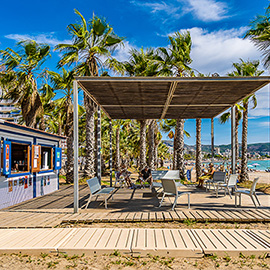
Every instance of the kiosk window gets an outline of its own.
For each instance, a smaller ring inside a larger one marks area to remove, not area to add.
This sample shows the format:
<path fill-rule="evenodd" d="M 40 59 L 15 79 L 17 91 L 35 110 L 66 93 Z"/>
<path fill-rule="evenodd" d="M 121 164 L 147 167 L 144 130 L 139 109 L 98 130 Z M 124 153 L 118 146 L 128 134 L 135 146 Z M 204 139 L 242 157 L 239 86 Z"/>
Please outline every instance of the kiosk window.
<path fill-rule="evenodd" d="M 46 170 L 53 169 L 52 164 L 52 148 L 48 147 L 41 147 L 41 170 Z"/>
<path fill-rule="evenodd" d="M 29 146 L 24 144 L 12 143 L 11 144 L 11 172 L 12 174 L 17 173 L 21 173 L 28 172 L 29 170 Z"/>

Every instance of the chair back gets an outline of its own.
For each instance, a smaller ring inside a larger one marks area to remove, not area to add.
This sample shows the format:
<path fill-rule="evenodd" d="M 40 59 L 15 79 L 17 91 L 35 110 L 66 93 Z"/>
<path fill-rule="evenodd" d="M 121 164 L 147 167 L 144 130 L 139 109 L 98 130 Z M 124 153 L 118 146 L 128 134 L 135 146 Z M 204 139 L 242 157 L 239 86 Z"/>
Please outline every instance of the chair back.
<path fill-rule="evenodd" d="M 89 187 L 91 194 L 93 194 L 100 190 L 101 188 L 101 186 L 98 178 L 96 177 L 93 178 L 88 180 L 87 179 L 87 183 Z"/>
<path fill-rule="evenodd" d="M 157 170 L 151 170 L 151 172 L 153 180 L 159 180 L 168 172 L 165 170 L 159 170 L 161 171 Z"/>
<path fill-rule="evenodd" d="M 257 183 L 259 179 L 259 177 L 258 177 L 254 179 L 250 190 L 250 193 L 254 193 L 256 188 Z"/>
<path fill-rule="evenodd" d="M 214 171 L 213 180 L 213 181 L 224 182 L 225 182 L 226 174 L 226 172 L 216 171 L 215 173 Z"/>
<path fill-rule="evenodd" d="M 177 193 L 177 189 L 176 184 L 174 180 L 175 179 L 161 179 L 162 185 L 164 192 L 164 193 L 168 193 L 176 195 Z"/>
<path fill-rule="evenodd" d="M 179 170 L 169 170 L 163 177 L 162 179 L 167 179 L 180 180 Z"/>
<path fill-rule="evenodd" d="M 230 186 L 236 186 L 237 181 L 238 177 L 238 175 L 236 174 L 231 174 L 229 177 L 227 185 Z"/>

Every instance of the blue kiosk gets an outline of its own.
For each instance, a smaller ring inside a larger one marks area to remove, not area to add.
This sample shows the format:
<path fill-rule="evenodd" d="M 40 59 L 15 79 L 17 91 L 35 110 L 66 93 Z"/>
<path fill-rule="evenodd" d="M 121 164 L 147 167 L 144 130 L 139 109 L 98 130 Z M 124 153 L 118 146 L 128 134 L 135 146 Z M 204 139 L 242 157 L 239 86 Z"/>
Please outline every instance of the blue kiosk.
<path fill-rule="evenodd" d="M 39 130 L 27 127 L 6 121 L 0 120 L 0 131 L 1 149 L 0 162 L 1 166 L 0 175 L 0 209 L 5 208 L 24 201 L 30 199 L 50 193 L 59 189 L 59 171 L 62 166 L 62 149 L 60 148 L 61 142 L 65 137 L 49 133 Z"/>

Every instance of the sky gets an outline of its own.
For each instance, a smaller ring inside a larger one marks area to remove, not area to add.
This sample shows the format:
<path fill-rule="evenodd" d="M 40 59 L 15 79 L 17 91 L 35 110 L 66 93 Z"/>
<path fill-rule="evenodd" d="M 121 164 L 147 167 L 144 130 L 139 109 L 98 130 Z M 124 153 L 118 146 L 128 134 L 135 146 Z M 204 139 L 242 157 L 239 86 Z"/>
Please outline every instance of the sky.
<path fill-rule="evenodd" d="M 130 48 L 152 47 L 168 46 L 168 36 L 176 31 L 190 30 L 192 40 L 192 49 L 191 56 L 193 61 L 191 67 L 205 74 L 217 73 L 223 76 L 233 70 L 232 64 L 240 59 L 247 60 L 262 60 L 261 54 L 249 40 L 243 40 L 243 35 L 249 28 L 250 23 L 258 14 L 263 15 L 270 1 L 265 0 L 237 0 L 221 1 L 211 0 L 169 0 L 165 1 L 119 0 L 110 1 L 106 0 L 101 1 L 83 0 L 48 0 L 44 1 L 38 0 L 14 1 L 1 1 L 0 32 L 0 50 L 9 47 L 14 48 L 17 41 L 25 39 L 33 39 L 41 43 L 47 43 L 53 48 L 57 43 L 70 43 L 70 37 L 67 32 L 67 24 L 79 22 L 78 16 L 74 13 L 74 9 L 79 10 L 87 20 L 95 14 L 106 19 L 111 25 L 118 36 L 125 37 L 124 46 L 115 51 L 114 56 L 121 61 L 128 60 Z M 257 91 L 258 107 L 249 111 L 248 143 L 269 142 L 270 117 L 269 112 L 270 103 L 269 86 Z M 230 123 L 221 125 L 216 117 L 215 122 L 215 144 L 230 144 Z M 210 144 L 210 120 L 206 119 L 202 121 L 202 144 Z M 188 144 L 195 144 L 195 120 L 186 120 L 185 129 L 191 134 L 191 138 L 184 140 Z M 45 63 L 50 70 L 56 70 L 56 64 L 60 56 L 58 52 L 53 52 L 51 58 Z M 241 125 L 240 127 L 239 137 L 241 141 Z M 266 69 L 263 75 L 269 75 Z"/>

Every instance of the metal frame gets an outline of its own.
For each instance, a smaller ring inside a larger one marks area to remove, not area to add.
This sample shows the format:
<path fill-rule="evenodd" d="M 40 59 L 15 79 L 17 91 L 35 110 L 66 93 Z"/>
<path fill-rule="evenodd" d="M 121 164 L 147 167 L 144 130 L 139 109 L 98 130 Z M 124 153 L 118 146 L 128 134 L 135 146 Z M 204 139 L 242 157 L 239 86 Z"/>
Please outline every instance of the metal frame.
<path fill-rule="evenodd" d="M 235 146 L 236 141 L 235 136 L 236 136 L 235 131 L 235 106 L 232 106 L 231 109 L 231 164 L 232 174 L 235 174 L 236 172 L 236 168 L 235 164 L 236 160 L 236 144 Z"/>
<path fill-rule="evenodd" d="M 74 213 L 78 213 L 79 207 L 79 193 L 78 189 L 79 185 L 78 183 L 79 179 L 78 170 L 78 152 L 79 154 L 78 147 L 78 85 L 76 80 L 74 80 L 73 83 L 73 91 L 74 105 L 73 103 L 74 109 L 74 114 L 73 112 L 74 118 L 74 164 Z"/>

